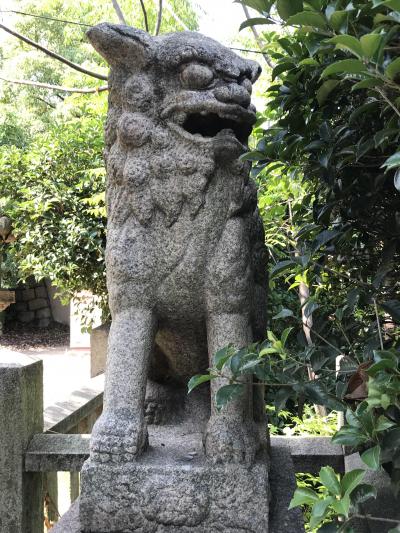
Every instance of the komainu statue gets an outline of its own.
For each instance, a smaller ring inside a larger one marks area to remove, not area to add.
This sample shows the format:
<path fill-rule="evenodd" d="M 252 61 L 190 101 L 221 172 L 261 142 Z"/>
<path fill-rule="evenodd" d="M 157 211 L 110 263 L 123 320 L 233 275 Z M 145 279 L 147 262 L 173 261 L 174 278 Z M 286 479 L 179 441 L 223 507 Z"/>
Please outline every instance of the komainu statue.
<path fill-rule="evenodd" d="M 110 65 L 108 118 L 105 128 L 108 220 L 106 256 L 109 297 L 112 321 L 109 339 L 104 412 L 93 429 L 90 460 L 85 466 L 82 481 L 81 518 L 86 531 L 210 531 L 267 531 L 268 505 L 265 412 L 260 390 L 249 380 L 245 387 L 246 393 L 218 412 L 213 405 L 214 392 L 222 384 L 215 379 L 209 390 L 206 384 L 187 397 L 187 382 L 194 374 L 205 373 L 216 351 L 231 343 L 239 349 L 264 336 L 266 308 L 266 253 L 262 223 L 258 213 L 256 186 L 249 177 L 249 163 L 240 160 L 257 117 L 251 101 L 252 86 L 262 70 L 256 62 L 243 59 L 210 38 L 190 31 L 154 37 L 128 26 L 103 23 L 89 30 L 88 39 Z M 261 516 L 246 527 L 248 513 Z M 255 484 L 259 484 L 260 499 L 254 497 Z M 243 506 L 240 515 L 234 505 Z"/>

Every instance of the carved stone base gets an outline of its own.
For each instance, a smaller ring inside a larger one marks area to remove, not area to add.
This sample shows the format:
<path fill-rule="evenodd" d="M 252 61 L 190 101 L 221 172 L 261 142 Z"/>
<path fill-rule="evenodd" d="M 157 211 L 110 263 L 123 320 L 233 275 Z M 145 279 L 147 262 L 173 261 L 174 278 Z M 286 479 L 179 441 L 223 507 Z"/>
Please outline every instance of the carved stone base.
<path fill-rule="evenodd" d="M 198 533 L 215 532 L 234 533 L 238 532 L 267 533 L 269 517 L 269 487 L 268 464 L 265 458 L 260 458 L 250 467 L 235 464 L 225 465 L 213 465 L 206 460 L 202 452 L 200 434 L 168 435 L 168 429 L 164 428 L 156 437 L 150 436 L 152 445 L 135 463 L 96 465 L 87 460 L 81 473 L 82 491 L 80 501 L 80 520 L 82 531 L 86 533 L 136 532 L 145 533 L 177 532 Z"/>

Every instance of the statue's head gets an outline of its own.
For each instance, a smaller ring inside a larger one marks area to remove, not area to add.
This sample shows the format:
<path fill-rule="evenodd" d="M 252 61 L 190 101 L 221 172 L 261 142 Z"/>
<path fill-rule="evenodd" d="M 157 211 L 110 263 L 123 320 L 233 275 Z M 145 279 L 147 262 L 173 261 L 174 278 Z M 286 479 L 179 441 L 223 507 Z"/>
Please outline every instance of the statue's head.
<path fill-rule="evenodd" d="M 110 108 L 115 107 L 124 112 L 145 114 L 155 122 L 169 128 L 183 138 L 203 146 L 221 144 L 245 148 L 255 118 L 255 109 L 250 102 L 253 84 L 261 72 L 261 68 L 256 62 L 244 59 L 212 39 L 195 32 L 186 32 L 167 34 L 154 38 L 145 32 L 126 26 L 103 23 L 88 30 L 88 37 L 96 50 L 104 57 L 111 67 L 110 78 Z"/>

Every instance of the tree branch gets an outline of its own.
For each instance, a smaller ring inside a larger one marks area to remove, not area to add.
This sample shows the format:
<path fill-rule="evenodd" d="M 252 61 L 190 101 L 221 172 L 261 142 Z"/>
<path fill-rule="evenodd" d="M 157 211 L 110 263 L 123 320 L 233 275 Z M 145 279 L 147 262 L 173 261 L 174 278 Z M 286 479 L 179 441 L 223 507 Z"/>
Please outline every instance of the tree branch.
<path fill-rule="evenodd" d="M 28 80 L 22 79 L 15 79 L 7 78 L 0 76 L 0 80 L 10 83 L 25 85 L 43 88 L 48 89 L 56 90 L 69 93 L 80 93 L 84 94 L 95 93 L 104 91 L 108 90 L 108 86 L 102 86 L 94 88 L 72 88 L 55 85 Z"/>
<path fill-rule="evenodd" d="M 267 64 L 272 68 L 274 68 L 274 65 L 267 54 L 263 51 L 263 44 L 260 36 L 257 30 L 254 26 L 250 26 L 253 33 L 255 39 L 258 45 Z M 241 4 L 247 20 L 251 20 L 251 16 L 246 5 L 242 4 Z"/>
<path fill-rule="evenodd" d="M 34 41 L 7 27 L 0 23 L 0 28 L 12 35 L 16 37 L 26 43 L 38 49 L 47 55 L 53 58 L 84 74 L 103 80 L 108 80 L 107 76 L 88 70 L 72 62 L 56 53 L 49 50 Z"/>
<path fill-rule="evenodd" d="M 159 0 L 159 7 L 158 11 L 157 22 L 155 32 L 156 37 L 159 34 L 161 26 L 162 18 L 163 4 L 163 0 Z"/>
<path fill-rule="evenodd" d="M 140 0 L 140 2 L 143 14 L 144 19 L 144 23 L 146 31 L 149 32 L 149 27 L 147 13 L 143 0 Z"/>
<path fill-rule="evenodd" d="M 171 6 L 167 0 L 165 0 L 164 3 L 166 8 L 170 13 L 175 20 L 182 26 L 184 30 L 189 31 L 190 31 L 189 27 L 178 17 Z"/>
<path fill-rule="evenodd" d="M 112 0 L 112 3 L 115 11 L 118 17 L 119 22 L 124 25 L 127 25 L 124 15 L 119 5 L 117 0 Z"/>

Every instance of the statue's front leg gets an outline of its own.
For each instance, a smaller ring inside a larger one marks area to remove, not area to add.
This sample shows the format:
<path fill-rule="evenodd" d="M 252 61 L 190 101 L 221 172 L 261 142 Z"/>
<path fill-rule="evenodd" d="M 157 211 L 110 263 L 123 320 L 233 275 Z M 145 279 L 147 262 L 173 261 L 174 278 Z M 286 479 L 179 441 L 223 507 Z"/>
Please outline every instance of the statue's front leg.
<path fill-rule="evenodd" d="M 253 461 L 259 445 L 259 435 L 253 419 L 252 406 L 252 392 L 251 379 L 247 376 L 242 378 L 243 388 L 243 394 L 231 401 L 219 411 L 215 407 L 215 394 L 220 387 L 228 384 L 226 379 L 216 379 L 211 381 L 211 416 L 206 429 L 204 440 L 206 454 L 214 463 L 222 462 L 249 463 Z M 220 349 L 230 344 L 239 349 L 248 345 L 252 342 L 252 334 L 248 316 L 239 314 L 221 314 L 210 316 L 207 323 L 208 343 L 210 366 L 212 366 L 214 354 Z"/>
<path fill-rule="evenodd" d="M 144 417 L 144 404 L 148 369 L 156 331 L 156 319 L 153 311 L 147 309 L 129 308 L 118 312 L 114 314 L 109 337 L 105 392 L 103 413 L 93 428 L 91 443 L 91 457 L 94 461 L 103 462 L 113 461 L 120 462 L 131 460 L 145 449 L 148 440 L 146 423 Z"/>

